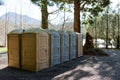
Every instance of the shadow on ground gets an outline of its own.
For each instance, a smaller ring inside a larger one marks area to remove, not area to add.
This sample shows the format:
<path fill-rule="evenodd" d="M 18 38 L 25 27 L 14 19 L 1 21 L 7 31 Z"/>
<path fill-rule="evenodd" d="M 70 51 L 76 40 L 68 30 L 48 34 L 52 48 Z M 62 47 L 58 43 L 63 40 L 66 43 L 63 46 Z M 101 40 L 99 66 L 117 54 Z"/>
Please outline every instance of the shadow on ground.
<path fill-rule="evenodd" d="M 57 65 L 51 68 L 42 70 L 43 71 L 35 72 L 30 72 L 22 70 L 12 68 L 8 67 L 0 70 L 0 79 L 3 80 L 120 80 L 120 51 L 118 50 L 105 50 L 106 52 L 110 54 L 110 56 L 101 56 L 103 57 L 97 56 L 86 56 L 75 59 L 68 62 L 62 63 L 64 64 Z"/>

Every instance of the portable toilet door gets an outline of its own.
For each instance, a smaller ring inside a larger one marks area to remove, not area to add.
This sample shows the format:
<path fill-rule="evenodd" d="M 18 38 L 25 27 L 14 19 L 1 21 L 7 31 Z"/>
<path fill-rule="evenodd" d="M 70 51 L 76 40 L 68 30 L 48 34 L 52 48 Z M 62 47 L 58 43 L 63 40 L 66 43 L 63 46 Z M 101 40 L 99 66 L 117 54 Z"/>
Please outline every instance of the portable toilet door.
<path fill-rule="evenodd" d="M 76 34 L 73 32 L 68 32 L 69 34 L 69 38 L 70 42 L 69 40 L 70 45 L 69 48 L 70 46 L 69 50 L 70 48 L 69 52 L 70 50 L 69 56 L 70 54 L 70 60 L 76 58 Z"/>
<path fill-rule="evenodd" d="M 53 33 L 56 35 L 54 35 L 55 43 L 54 41 L 55 45 L 54 43 L 55 54 L 54 59 L 55 57 L 57 61 L 55 61 L 55 64 L 60 64 L 60 36 L 58 32 Z"/>
<path fill-rule="evenodd" d="M 7 37 L 8 47 L 7 45 L 8 51 L 8 66 L 16 68 L 21 68 L 21 33 L 24 31 L 21 29 L 17 29 L 12 31 L 8 34 L 7 33 Z"/>
<path fill-rule="evenodd" d="M 69 61 L 69 37 L 68 33 L 64 32 L 64 53 L 65 53 L 64 57 L 64 61 Z"/>
<path fill-rule="evenodd" d="M 44 32 L 42 32 L 38 34 L 37 37 L 38 41 L 37 39 L 37 50 L 38 54 L 36 55 L 37 57 L 37 63 L 36 61 L 37 65 L 37 69 L 38 71 L 45 68 L 49 68 L 50 62 L 49 64 L 50 61 L 49 55 L 50 56 L 49 46 L 50 48 L 49 43 L 49 37 L 48 33 Z"/>
<path fill-rule="evenodd" d="M 29 34 L 31 33 L 27 34 L 29 33 L 23 33 L 22 36 L 22 60 L 21 58 L 22 62 L 22 69 L 31 71 L 35 71 L 36 69 L 36 34 L 34 33 Z"/>
<path fill-rule="evenodd" d="M 13 35 L 9 34 L 8 35 L 8 66 L 18 68 L 20 68 L 20 55 L 21 53 L 20 50 L 21 52 L 20 47 L 20 35 L 18 34 L 11 34 Z"/>
<path fill-rule="evenodd" d="M 72 52 L 71 59 L 77 58 L 76 57 L 76 39 L 77 37 L 75 33 L 73 31 L 72 36 Z"/>
<path fill-rule="evenodd" d="M 22 34 L 22 69 L 32 71 L 39 71 L 45 68 L 48 68 L 49 66 L 49 37 L 48 33 L 42 31 L 38 32 L 38 31 L 36 32 L 27 32 Z"/>
<path fill-rule="evenodd" d="M 51 67 L 57 64 L 60 64 L 60 34 L 59 36 L 58 32 L 51 30 L 53 31 L 46 31 L 49 33 L 50 37 L 50 65 Z"/>
<path fill-rule="evenodd" d="M 77 37 L 77 57 L 83 56 L 83 45 L 82 34 L 80 33 L 76 33 Z"/>
<path fill-rule="evenodd" d="M 69 60 L 69 35 L 64 31 L 60 31 L 62 30 L 58 31 L 60 35 L 60 55 L 61 63 L 62 63 Z"/>

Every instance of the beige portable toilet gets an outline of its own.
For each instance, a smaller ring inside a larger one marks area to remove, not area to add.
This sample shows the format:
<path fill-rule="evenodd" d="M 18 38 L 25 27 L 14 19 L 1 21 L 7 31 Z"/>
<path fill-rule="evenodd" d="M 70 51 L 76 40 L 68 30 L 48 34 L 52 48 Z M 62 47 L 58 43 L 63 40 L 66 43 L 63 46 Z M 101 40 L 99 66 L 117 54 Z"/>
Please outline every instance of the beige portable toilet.
<path fill-rule="evenodd" d="M 49 68 L 49 52 L 50 54 L 49 47 L 49 37 L 48 33 L 35 28 L 36 29 L 32 29 L 26 30 L 27 31 L 23 33 L 21 37 L 22 39 L 22 69 L 30 71 L 39 71 L 45 68 Z"/>
<path fill-rule="evenodd" d="M 82 34 L 80 33 L 76 33 L 77 37 L 77 57 L 83 56 L 83 45 Z"/>
<path fill-rule="evenodd" d="M 21 33 L 24 31 L 21 29 L 17 29 L 12 31 L 8 34 L 7 33 L 7 37 L 8 47 L 7 45 L 8 51 L 8 65 L 9 67 L 20 68 L 21 66 Z"/>
<path fill-rule="evenodd" d="M 77 58 L 76 57 L 76 39 L 77 37 L 75 32 L 68 31 L 69 37 L 69 56 L 70 60 L 73 59 Z"/>
<path fill-rule="evenodd" d="M 60 36 L 60 55 L 61 63 L 68 61 L 69 61 L 69 37 L 68 33 L 62 30 L 57 31 L 59 32 Z"/>
<path fill-rule="evenodd" d="M 55 65 L 60 64 L 60 36 L 58 32 L 54 30 L 46 30 L 46 33 L 47 31 L 50 37 L 50 65 L 51 67 Z"/>

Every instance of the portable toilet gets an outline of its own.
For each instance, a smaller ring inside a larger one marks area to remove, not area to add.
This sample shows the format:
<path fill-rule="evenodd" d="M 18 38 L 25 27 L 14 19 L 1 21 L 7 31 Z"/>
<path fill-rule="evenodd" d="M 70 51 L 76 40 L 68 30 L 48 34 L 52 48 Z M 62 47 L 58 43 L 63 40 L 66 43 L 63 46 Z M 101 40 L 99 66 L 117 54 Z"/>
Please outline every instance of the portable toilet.
<path fill-rule="evenodd" d="M 21 68 L 21 34 L 23 31 L 23 29 L 18 29 L 14 30 L 7 34 L 7 38 L 8 46 L 7 45 L 8 51 L 8 66 L 11 67 L 17 68 Z"/>
<path fill-rule="evenodd" d="M 25 30 L 27 31 L 23 33 L 21 37 L 22 39 L 22 69 L 32 71 L 39 71 L 45 68 L 49 68 L 49 54 L 50 56 L 49 52 L 50 54 L 49 47 L 50 47 L 49 44 L 49 36 L 47 32 L 42 31 L 39 29 L 34 28 L 34 29 Z"/>
<path fill-rule="evenodd" d="M 69 37 L 69 54 L 70 60 L 76 58 L 76 40 L 77 36 L 76 36 L 75 32 L 68 31 Z"/>
<path fill-rule="evenodd" d="M 82 34 L 80 33 L 76 33 L 77 37 L 77 57 L 83 56 L 83 45 Z"/>
<path fill-rule="evenodd" d="M 60 55 L 61 63 L 66 62 L 64 61 L 69 61 L 69 37 L 68 33 L 65 32 L 65 31 L 59 30 L 61 31 L 58 31 L 60 35 Z"/>
<path fill-rule="evenodd" d="M 57 64 L 60 64 L 60 37 L 59 33 L 54 30 L 46 30 L 48 33 L 50 37 L 50 65 L 51 67 Z"/>

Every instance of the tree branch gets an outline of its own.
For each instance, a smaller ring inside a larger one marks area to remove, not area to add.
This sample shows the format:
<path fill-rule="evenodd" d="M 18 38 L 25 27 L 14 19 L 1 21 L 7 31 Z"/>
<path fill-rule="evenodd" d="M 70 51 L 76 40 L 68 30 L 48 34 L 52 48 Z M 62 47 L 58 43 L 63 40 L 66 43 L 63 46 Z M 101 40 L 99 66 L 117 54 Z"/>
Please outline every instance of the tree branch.
<path fill-rule="evenodd" d="M 59 14 L 60 13 L 58 13 L 55 18 L 54 18 L 50 20 L 47 21 L 51 21 L 57 18 Z"/>
<path fill-rule="evenodd" d="M 49 14 L 52 14 L 57 12 L 61 9 L 58 9 L 52 12 L 47 13 Z"/>

